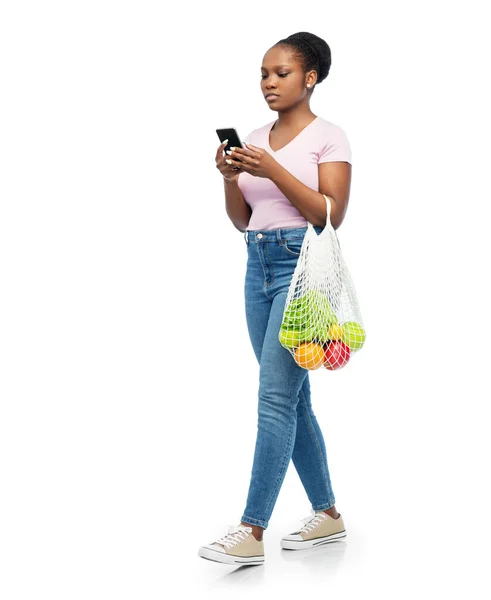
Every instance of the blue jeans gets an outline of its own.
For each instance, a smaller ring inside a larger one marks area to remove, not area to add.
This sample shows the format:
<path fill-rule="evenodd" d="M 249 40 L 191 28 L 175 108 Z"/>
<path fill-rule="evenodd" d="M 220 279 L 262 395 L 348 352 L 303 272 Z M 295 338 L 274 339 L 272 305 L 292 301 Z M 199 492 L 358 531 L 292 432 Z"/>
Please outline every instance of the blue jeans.
<path fill-rule="evenodd" d="M 258 421 L 256 443 L 247 503 L 241 521 L 266 529 L 291 458 L 314 510 L 326 510 L 335 504 L 328 467 L 324 439 L 311 405 L 309 372 L 297 365 L 289 351 L 280 344 L 278 337 L 288 290 L 307 227 L 246 231 L 244 235 L 248 256 L 244 290 L 247 325 L 254 352 L 259 363 Z M 315 229 L 318 235 L 323 228 L 315 225 Z"/>

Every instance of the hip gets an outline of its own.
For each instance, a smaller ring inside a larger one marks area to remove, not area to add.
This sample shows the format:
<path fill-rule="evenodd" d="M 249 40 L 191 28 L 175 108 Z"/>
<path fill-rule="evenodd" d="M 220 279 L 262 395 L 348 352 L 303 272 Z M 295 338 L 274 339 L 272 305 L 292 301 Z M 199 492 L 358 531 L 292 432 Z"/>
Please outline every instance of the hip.
<path fill-rule="evenodd" d="M 281 228 L 265 230 L 249 230 L 244 232 L 244 239 L 248 250 L 249 256 L 253 256 L 267 253 L 271 256 L 274 252 L 281 257 L 282 252 L 278 254 L 277 250 L 282 250 L 286 256 L 299 256 L 302 243 L 308 228 L 306 227 L 301 227 L 297 228 Z M 323 227 L 314 225 L 314 229 L 318 235 L 323 231 Z"/>

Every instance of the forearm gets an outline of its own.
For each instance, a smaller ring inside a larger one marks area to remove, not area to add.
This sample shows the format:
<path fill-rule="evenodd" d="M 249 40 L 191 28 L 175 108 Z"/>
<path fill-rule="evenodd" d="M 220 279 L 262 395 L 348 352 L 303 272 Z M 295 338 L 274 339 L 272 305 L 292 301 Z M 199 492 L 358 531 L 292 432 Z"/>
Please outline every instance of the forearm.
<path fill-rule="evenodd" d="M 226 206 L 226 211 L 228 216 L 234 225 L 239 231 L 244 232 L 248 226 L 252 212 L 250 206 L 246 203 L 242 193 L 238 185 L 237 181 L 228 181 L 224 179 L 224 186 Z"/>
<path fill-rule="evenodd" d="M 308 221 L 314 225 L 325 227 L 327 214 L 326 201 L 323 194 L 307 186 L 295 177 L 287 170 L 278 164 L 273 175 L 270 178 L 271 180 L 302 215 Z M 331 203 L 331 214 L 330 221 L 336 229 L 336 201 L 332 196 L 328 196 Z"/>

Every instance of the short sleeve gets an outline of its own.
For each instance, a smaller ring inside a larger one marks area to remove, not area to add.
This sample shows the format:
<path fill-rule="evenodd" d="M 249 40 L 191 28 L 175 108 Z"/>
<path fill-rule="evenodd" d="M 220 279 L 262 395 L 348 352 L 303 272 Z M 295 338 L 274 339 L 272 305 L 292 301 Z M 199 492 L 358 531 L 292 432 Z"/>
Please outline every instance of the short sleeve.
<path fill-rule="evenodd" d="M 352 164 L 352 155 L 350 145 L 347 137 L 343 129 L 339 127 L 334 127 L 330 133 L 329 138 L 320 150 L 318 163 L 341 161 L 345 161 Z"/>

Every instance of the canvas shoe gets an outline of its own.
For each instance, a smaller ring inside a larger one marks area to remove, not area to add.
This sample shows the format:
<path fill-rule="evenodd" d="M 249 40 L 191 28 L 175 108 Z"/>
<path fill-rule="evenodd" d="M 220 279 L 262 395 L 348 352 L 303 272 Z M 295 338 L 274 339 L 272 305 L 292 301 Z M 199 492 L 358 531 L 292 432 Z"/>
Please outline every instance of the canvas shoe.
<path fill-rule="evenodd" d="M 233 565 L 260 565 L 264 563 L 264 545 L 262 540 L 258 541 L 252 534 L 252 528 L 240 524 L 237 526 L 230 526 L 227 534 L 214 542 L 203 546 L 199 548 L 198 555 L 202 558 L 217 562 Z"/>
<path fill-rule="evenodd" d="M 316 511 L 312 510 L 310 515 L 301 520 L 305 524 L 299 530 L 291 534 L 284 536 L 281 540 L 281 547 L 285 549 L 295 550 L 304 549 L 308 549 L 339 540 L 347 536 L 342 516 L 341 515 L 336 519 L 322 511 Z"/>

